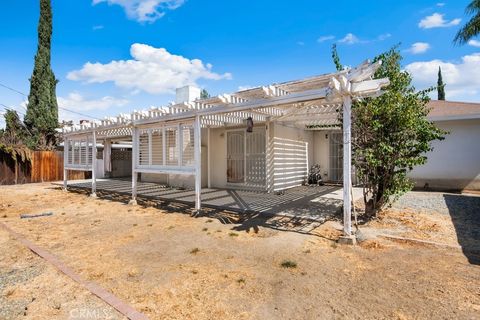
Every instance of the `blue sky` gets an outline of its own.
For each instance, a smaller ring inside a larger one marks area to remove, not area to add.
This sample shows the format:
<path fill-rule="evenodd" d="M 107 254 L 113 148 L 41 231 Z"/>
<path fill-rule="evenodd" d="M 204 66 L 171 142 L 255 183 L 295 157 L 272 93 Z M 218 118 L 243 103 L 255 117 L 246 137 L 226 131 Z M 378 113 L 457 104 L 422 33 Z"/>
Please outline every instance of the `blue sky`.
<path fill-rule="evenodd" d="M 343 64 L 354 66 L 400 43 L 404 57 L 403 66 L 413 74 L 418 89 L 435 84 L 438 65 L 442 66 L 448 99 L 480 102 L 480 39 L 459 47 L 452 44 L 453 36 L 468 18 L 463 14 L 468 0 L 444 1 L 314 1 L 300 0 L 293 2 L 279 1 L 121 0 L 53 0 L 54 26 L 52 50 L 52 67 L 58 79 L 57 94 L 60 106 L 98 118 L 166 104 L 174 99 L 173 88 L 191 83 L 205 88 L 213 95 L 237 90 L 241 88 L 290 80 L 334 71 L 330 50 L 333 43 L 337 43 Z M 0 15 L 0 83 L 27 94 L 37 44 L 38 0 L 5 0 Z M 0 104 L 25 112 L 21 105 L 26 98 L 0 86 Z M 77 120 L 84 117 L 61 110 L 61 117 Z"/>

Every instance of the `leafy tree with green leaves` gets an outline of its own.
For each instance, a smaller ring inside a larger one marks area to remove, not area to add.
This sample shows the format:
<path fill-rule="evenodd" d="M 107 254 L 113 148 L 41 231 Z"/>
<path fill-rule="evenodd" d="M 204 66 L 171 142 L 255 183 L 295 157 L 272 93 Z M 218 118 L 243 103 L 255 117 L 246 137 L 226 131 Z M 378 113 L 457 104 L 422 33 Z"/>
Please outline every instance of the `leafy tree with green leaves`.
<path fill-rule="evenodd" d="M 441 67 L 439 67 L 437 84 L 437 88 L 438 100 L 445 100 L 445 85 L 443 82 Z"/>
<path fill-rule="evenodd" d="M 465 10 L 467 15 L 473 15 L 467 23 L 459 30 L 454 39 L 455 44 L 461 45 L 466 43 L 474 37 L 480 35 L 480 0 L 472 0 Z"/>
<path fill-rule="evenodd" d="M 23 145 L 26 138 L 27 132 L 24 125 L 17 112 L 11 109 L 7 109 L 4 115 L 5 123 L 6 124 L 4 132 L 1 139 L 3 143 L 10 145 Z"/>
<path fill-rule="evenodd" d="M 18 115 L 16 111 L 7 109 L 4 115 L 6 126 L 1 135 L 0 136 L 0 153 L 8 154 L 14 161 L 20 161 L 24 163 L 31 160 L 31 152 L 29 148 L 25 146 L 24 142 L 29 135 L 28 131 Z"/>
<path fill-rule="evenodd" d="M 51 68 L 51 47 L 52 25 L 52 17 L 51 0 L 40 0 L 40 15 L 38 29 L 38 46 L 35 60 L 33 73 L 30 79 L 30 90 L 25 121 L 26 125 L 32 133 L 33 137 L 28 143 L 31 148 L 38 149 L 52 149 L 56 144 L 56 132 L 55 130 L 58 126 L 58 108 L 56 96 L 56 88 L 57 80 Z"/>
<path fill-rule="evenodd" d="M 341 71 L 344 70 L 344 66 L 341 64 L 339 56 L 337 50 L 337 46 L 338 45 L 334 44 L 332 46 L 332 59 L 335 65 L 337 71 Z"/>
<path fill-rule="evenodd" d="M 367 214 L 374 214 L 397 199 L 402 194 L 412 189 L 413 184 L 407 177 L 407 173 L 415 167 L 427 163 L 427 152 L 432 150 L 432 140 L 442 140 L 445 133 L 426 118 L 429 112 L 427 105 L 429 101 L 428 93 L 434 88 L 417 92 L 411 83 L 412 79 L 408 72 L 402 70 L 400 64 L 402 58 L 397 45 L 390 50 L 375 57 L 374 62 L 381 60 L 382 64 L 375 74 L 374 78 L 390 78 L 390 85 L 384 89 L 384 94 L 375 98 L 366 98 L 360 101 L 356 101 L 352 106 L 352 154 L 357 176 L 363 185 L 365 208 Z"/>
<path fill-rule="evenodd" d="M 210 97 L 210 95 L 206 89 L 202 89 L 200 94 L 200 98 L 203 99 L 211 98 Z"/>

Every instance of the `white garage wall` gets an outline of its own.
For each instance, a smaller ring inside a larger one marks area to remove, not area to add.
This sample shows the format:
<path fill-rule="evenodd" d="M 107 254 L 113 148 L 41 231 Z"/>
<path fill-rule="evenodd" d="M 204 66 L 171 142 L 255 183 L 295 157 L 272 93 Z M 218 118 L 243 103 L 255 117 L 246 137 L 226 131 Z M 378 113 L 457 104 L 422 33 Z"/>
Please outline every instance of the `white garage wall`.
<path fill-rule="evenodd" d="M 465 189 L 480 190 L 480 119 L 474 120 L 461 120 L 436 122 L 437 126 L 445 130 L 450 132 L 443 141 L 437 141 L 433 144 L 434 150 L 428 154 L 428 160 L 426 165 L 420 166 L 414 169 L 409 175 L 415 182 L 416 186 L 422 188 L 428 183 L 428 186 L 433 189 L 444 190 L 454 189 L 459 190 Z"/>

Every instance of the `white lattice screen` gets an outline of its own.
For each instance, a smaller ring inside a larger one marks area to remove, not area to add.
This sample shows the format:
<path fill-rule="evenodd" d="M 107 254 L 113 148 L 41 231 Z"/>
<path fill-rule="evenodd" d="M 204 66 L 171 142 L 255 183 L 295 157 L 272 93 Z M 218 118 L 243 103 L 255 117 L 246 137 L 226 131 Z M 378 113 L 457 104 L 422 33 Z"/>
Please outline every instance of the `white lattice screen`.
<path fill-rule="evenodd" d="M 190 167 L 194 166 L 194 134 L 193 125 L 189 124 L 184 124 L 180 125 L 170 126 L 159 128 L 148 128 L 140 129 L 138 133 L 138 150 L 139 154 L 138 161 L 138 166 L 181 166 Z"/>
<path fill-rule="evenodd" d="M 67 153 L 66 166 L 71 167 L 83 167 L 92 166 L 93 150 L 92 138 L 80 138 L 78 139 L 68 139 L 65 146 Z"/>

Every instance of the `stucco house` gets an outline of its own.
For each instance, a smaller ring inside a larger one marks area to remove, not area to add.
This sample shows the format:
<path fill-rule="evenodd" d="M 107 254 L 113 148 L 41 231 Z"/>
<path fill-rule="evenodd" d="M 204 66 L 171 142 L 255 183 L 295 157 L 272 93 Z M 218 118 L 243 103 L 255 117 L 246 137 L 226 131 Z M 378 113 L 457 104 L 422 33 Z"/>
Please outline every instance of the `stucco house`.
<path fill-rule="evenodd" d="M 334 73 L 269 85 L 201 99 L 199 89 L 189 86 L 178 89 L 175 103 L 163 107 L 140 111 L 135 111 L 128 115 L 120 115 L 102 120 L 64 128 L 64 188 L 68 189 L 67 170 L 83 170 L 92 172 L 92 194 L 96 195 L 97 181 L 103 171 L 108 176 L 115 170 L 114 157 L 114 145 L 131 143 L 130 157 L 132 172 L 131 202 L 136 203 L 139 181 L 154 181 L 172 186 L 193 187 L 195 208 L 200 211 L 203 188 L 232 189 L 245 189 L 270 193 L 305 184 L 310 166 L 315 163 L 322 164 L 322 173 L 326 180 L 342 181 L 343 189 L 344 231 L 346 237 L 352 236 L 351 221 L 352 187 L 351 162 L 351 109 L 352 101 L 381 94 L 381 89 L 389 84 L 389 79 L 371 79 L 382 61 L 371 63 L 367 61 L 358 67 Z M 343 127 L 339 128 L 338 114 L 341 109 L 343 113 Z M 103 144 L 103 152 L 98 152 L 98 142 Z"/>
<path fill-rule="evenodd" d="M 434 122 L 440 128 L 448 132 L 443 141 L 435 141 L 433 144 L 433 151 L 427 154 L 428 160 L 426 164 L 415 168 L 409 175 L 415 182 L 417 188 L 423 188 L 433 190 L 480 190 L 480 103 L 471 103 L 461 102 L 432 100 L 429 104 L 430 111 L 429 115 L 429 119 Z"/>
<path fill-rule="evenodd" d="M 308 130 L 286 123 L 278 123 L 254 122 L 253 131 L 247 134 L 244 123 L 226 128 L 202 128 L 202 187 L 227 188 L 273 191 L 302 184 L 306 179 L 308 167 L 315 164 L 320 165 L 323 181 L 341 184 L 343 175 L 342 132 L 340 127 L 327 127 L 320 130 Z M 414 180 L 416 188 L 432 190 L 480 190 L 480 103 L 472 103 L 431 100 L 428 106 L 431 110 L 428 118 L 448 133 L 443 141 L 433 142 L 434 150 L 428 154 L 427 164 L 415 168 L 408 176 Z M 114 163 L 110 167 L 110 177 L 131 176 L 131 158 L 128 154 L 128 144 L 113 144 L 114 157 L 109 159 Z M 194 177 L 182 175 L 141 173 L 140 181 L 162 183 L 191 189 L 194 185 Z M 287 167 L 280 164 L 280 155 L 277 149 L 277 158 L 269 160 L 278 164 L 274 169 L 277 176 L 277 185 L 268 184 L 267 177 L 266 160 L 273 147 L 284 149 L 283 156 L 289 158 L 288 162 L 296 165 Z M 177 90 L 176 103 L 195 101 L 199 97 L 200 89 L 188 86 Z M 98 178 L 104 177 L 105 167 L 104 161 L 98 161 Z M 275 137 L 270 146 L 266 143 L 267 137 Z M 207 146 L 215 146 L 214 150 L 209 151 Z"/>

